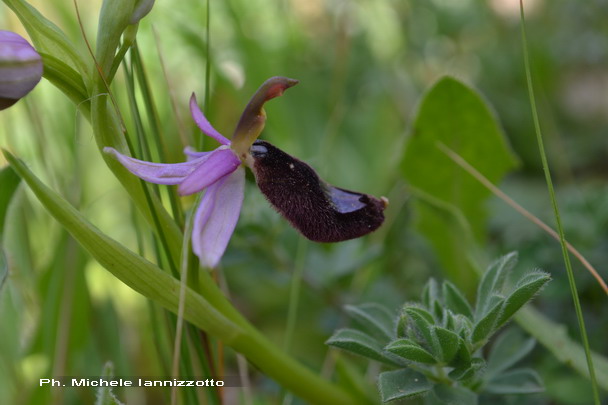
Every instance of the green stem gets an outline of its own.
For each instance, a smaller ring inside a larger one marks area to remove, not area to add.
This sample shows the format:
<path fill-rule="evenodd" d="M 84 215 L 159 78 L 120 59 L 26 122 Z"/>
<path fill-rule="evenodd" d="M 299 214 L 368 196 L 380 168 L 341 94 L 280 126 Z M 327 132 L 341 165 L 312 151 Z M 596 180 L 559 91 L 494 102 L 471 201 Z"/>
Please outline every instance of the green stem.
<path fill-rule="evenodd" d="M 565 264 L 581 337 L 592 387 L 595 405 L 600 405 L 600 401 L 595 372 L 594 368 L 582 311 L 567 247 L 565 237 L 550 171 L 544 147 L 536 105 L 532 81 L 527 44 L 523 2 L 520 0 L 521 33 L 522 39 L 524 62 L 528 91 L 537 141 L 542 162 L 544 172 L 559 235 L 563 258 Z"/>

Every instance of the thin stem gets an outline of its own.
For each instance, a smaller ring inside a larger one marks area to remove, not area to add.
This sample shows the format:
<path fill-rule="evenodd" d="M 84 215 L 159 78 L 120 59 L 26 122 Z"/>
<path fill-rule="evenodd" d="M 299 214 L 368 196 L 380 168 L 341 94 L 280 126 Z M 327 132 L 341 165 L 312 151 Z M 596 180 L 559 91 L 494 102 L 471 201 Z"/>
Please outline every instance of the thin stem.
<path fill-rule="evenodd" d="M 302 282 L 303 273 L 305 266 L 305 261 L 308 244 L 306 239 L 300 236 L 298 243 L 294 269 L 291 281 L 289 301 L 288 312 L 285 335 L 283 344 L 283 348 L 286 353 L 289 353 L 293 342 L 293 337 L 297 320 L 297 316 L 300 293 L 300 289 Z M 290 393 L 286 393 L 283 398 L 283 405 L 291 404 L 292 396 Z"/>
<path fill-rule="evenodd" d="M 172 378 L 178 378 L 178 374 L 180 358 L 179 354 L 181 349 L 182 334 L 183 328 L 183 319 L 185 303 L 185 294 L 187 285 L 188 265 L 190 242 L 190 238 L 192 231 L 194 219 L 193 211 L 188 214 L 182 247 L 180 277 L 180 288 L 177 318 L 172 368 Z M 176 405 L 177 397 L 177 391 L 176 387 L 173 387 L 171 393 L 171 404 Z M 194 206 L 196 207 L 200 203 L 201 195 L 199 192 Z"/>
<path fill-rule="evenodd" d="M 593 391 L 594 401 L 596 405 L 600 405 L 600 401 L 595 372 L 589 346 L 585 325 L 572 268 L 570 261 L 563 228 L 547 159 L 544 146 L 536 106 L 532 81 L 528 52 L 524 13 L 523 0 L 520 0 L 521 33 L 522 39 L 524 62 L 528 91 L 531 107 L 537 141 L 541 158 L 546 181 L 550 196 L 561 244 L 563 257 L 565 264 L 576 314 L 583 344 Z"/>

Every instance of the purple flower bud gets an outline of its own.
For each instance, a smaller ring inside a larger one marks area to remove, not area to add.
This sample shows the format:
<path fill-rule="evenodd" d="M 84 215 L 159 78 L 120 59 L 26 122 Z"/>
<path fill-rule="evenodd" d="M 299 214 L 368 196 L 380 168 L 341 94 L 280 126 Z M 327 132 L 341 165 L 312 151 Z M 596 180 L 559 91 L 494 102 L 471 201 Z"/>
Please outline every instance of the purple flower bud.
<path fill-rule="evenodd" d="M 130 20 L 130 24 L 136 24 L 144 17 L 150 12 L 154 4 L 155 0 L 139 0 L 134 7 L 133 13 Z"/>
<path fill-rule="evenodd" d="M 0 30 L 0 110 L 7 108 L 14 104 L 32 90 L 41 79 L 43 71 L 43 65 L 41 57 L 36 51 L 24 38 L 17 34 L 9 31 Z"/>

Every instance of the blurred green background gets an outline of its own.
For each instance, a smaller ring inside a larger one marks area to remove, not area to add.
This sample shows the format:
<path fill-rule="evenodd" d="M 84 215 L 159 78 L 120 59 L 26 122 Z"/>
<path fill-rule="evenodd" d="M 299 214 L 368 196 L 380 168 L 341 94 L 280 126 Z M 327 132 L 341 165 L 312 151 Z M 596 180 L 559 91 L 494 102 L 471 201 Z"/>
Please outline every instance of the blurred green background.
<path fill-rule="evenodd" d="M 501 184 L 507 193 L 549 224 L 553 221 L 534 136 L 526 89 L 520 38 L 518 1 L 512 0 L 350 1 L 342 0 L 233 0 L 211 2 L 211 101 L 204 109 L 213 126 L 229 137 L 246 102 L 265 78 L 278 75 L 299 79 L 301 84 L 267 105 L 268 122 L 262 137 L 315 167 L 323 178 L 340 187 L 390 197 L 386 223 L 378 232 L 360 239 L 328 246 L 305 242 L 266 202 L 251 180 L 247 184 L 244 209 L 222 264 L 233 301 L 252 322 L 279 345 L 284 339 L 291 274 L 298 265 L 304 265 L 304 279 L 292 349 L 293 355 L 316 370 L 331 370 L 332 362 L 323 340 L 346 323 L 341 306 L 375 300 L 396 309 L 405 301 L 418 299 L 422 284 L 431 276 L 442 278 L 442 269 L 430 245 L 413 228 L 407 188 L 398 172 L 407 133 L 422 93 L 443 74 L 453 75 L 477 88 L 494 108 L 521 166 Z M 117 375 L 160 375 L 163 360 L 170 359 L 171 341 L 157 344 L 147 301 L 120 283 L 90 258 L 23 187 L 11 204 L 2 242 L 10 264 L 10 274 L 0 293 L 0 399 L 9 404 L 93 403 L 94 391 L 71 389 L 59 394 L 31 388 L 48 375 L 99 375 L 106 360 L 114 361 Z M 528 40 L 542 126 L 568 239 L 607 277 L 603 264 L 608 262 L 607 122 L 608 118 L 608 3 L 604 1 L 527 0 Z M 135 251 L 142 236 L 146 254 L 154 261 L 151 232 L 130 206 L 128 198 L 101 159 L 88 124 L 61 92 L 43 80 L 31 95 L 0 115 L 0 144 L 25 160 L 39 177 L 64 196 L 102 230 Z M 186 105 L 192 91 L 197 93 L 202 104 L 205 88 L 206 2 L 157 0 L 152 12 L 140 24 L 138 42 L 158 110 L 162 136 L 172 162 L 183 161 L 182 148 L 200 138 Z M 498 199 L 486 206 L 490 224 L 483 250 L 489 259 L 513 250 L 520 251 L 520 269 L 540 267 L 555 277 L 535 303 L 549 317 L 567 325 L 572 336 L 578 333 L 559 245 Z M 546 394 L 505 400 L 520 404 L 587 404 L 592 400 L 588 382 L 538 346 L 529 361 L 545 380 Z M 592 349 L 608 354 L 608 315 L 602 290 L 578 263 L 574 265 Z M 87 53 L 71 0 L 36 0 L 30 2 L 65 31 L 83 54 Z M 78 2 L 87 36 L 94 43 L 101 0 Z M 132 389 L 117 392 L 129 404 L 160 404 L 168 401 L 151 390 Z M 259 403 L 272 403 L 280 388 L 254 371 L 254 396 Z M 5 5 L 0 6 L 0 27 L 25 34 L 19 22 Z M 121 69 L 113 89 L 124 112 L 129 111 Z M 352 362 L 365 371 L 366 362 L 352 358 Z M 239 390 L 228 391 L 229 398 L 238 398 Z M 228 369 L 236 367 L 229 352 Z M 134 125 L 125 113 L 127 127 Z M 183 199 L 187 208 L 194 200 Z"/>

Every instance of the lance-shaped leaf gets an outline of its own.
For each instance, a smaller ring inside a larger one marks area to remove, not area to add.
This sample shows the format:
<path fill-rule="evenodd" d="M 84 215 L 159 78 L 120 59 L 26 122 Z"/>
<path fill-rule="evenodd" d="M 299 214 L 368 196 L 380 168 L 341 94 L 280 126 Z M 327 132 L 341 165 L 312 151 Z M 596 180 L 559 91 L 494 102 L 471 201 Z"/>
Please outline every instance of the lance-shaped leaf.
<path fill-rule="evenodd" d="M 125 405 L 121 402 L 120 402 L 114 394 L 111 386 L 102 386 L 97 389 L 96 394 L 96 398 L 95 405 Z M 107 362 L 104 366 L 101 376 L 106 379 L 110 379 L 114 378 L 114 367 L 111 362 Z"/>
<path fill-rule="evenodd" d="M 403 316 L 407 317 L 408 326 L 409 328 L 410 338 L 417 341 L 423 341 L 427 347 L 435 353 L 439 352 L 439 347 L 431 330 L 432 325 L 434 324 L 434 320 L 431 314 L 424 309 L 412 306 L 409 306 L 403 309 Z"/>
<path fill-rule="evenodd" d="M 384 372 L 379 375 L 378 386 L 381 396 L 382 402 L 387 402 L 399 399 L 409 398 L 427 393 L 433 388 L 433 384 L 422 374 L 408 368 L 392 371 Z"/>
<path fill-rule="evenodd" d="M 364 331 L 384 341 L 387 341 L 395 337 L 394 328 L 395 330 L 395 316 L 385 307 L 376 303 L 365 303 L 358 305 L 348 305 L 344 307 L 345 311 L 356 321 L 362 326 Z"/>
<path fill-rule="evenodd" d="M 503 311 L 504 305 L 504 301 L 500 300 L 488 311 L 486 315 L 475 324 L 472 335 L 471 339 L 473 343 L 478 343 L 482 342 L 486 340 L 493 334 L 497 327 L 498 321 Z"/>
<path fill-rule="evenodd" d="M 442 289 L 443 296 L 445 304 L 450 310 L 456 314 L 461 314 L 471 319 L 473 316 L 473 312 L 471 306 L 462 293 L 458 290 L 456 286 L 447 280 L 443 282 Z"/>
<path fill-rule="evenodd" d="M 518 310 L 535 296 L 545 285 L 551 278 L 549 274 L 541 271 L 534 271 L 523 277 L 517 284 L 513 292 L 506 298 L 503 310 L 497 322 L 497 327 L 501 326 L 509 320 Z"/>
<path fill-rule="evenodd" d="M 455 333 L 447 329 L 437 326 L 433 326 L 432 331 L 435 336 L 436 341 L 438 342 L 441 350 L 441 354 L 440 358 L 443 362 L 448 363 L 453 360 L 460 348 L 461 340 L 464 345 L 464 341 Z"/>
<path fill-rule="evenodd" d="M 495 377 L 485 386 L 484 391 L 490 393 L 503 395 L 512 394 L 530 394 L 544 391 L 542 381 L 539 376 L 534 370 L 528 369 L 517 369 L 499 375 Z"/>
<path fill-rule="evenodd" d="M 535 346 L 535 339 L 531 338 L 526 339 L 521 331 L 517 328 L 510 328 L 499 335 L 495 342 L 493 343 L 492 348 L 488 357 L 487 366 L 485 377 L 489 380 L 494 376 L 509 368 L 526 356 Z"/>
<path fill-rule="evenodd" d="M 430 278 L 423 289 L 421 299 L 422 303 L 428 308 L 433 308 L 434 303 L 441 300 L 438 284 L 434 278 Z"/>
<path fill-rule="evenodd" d="M 476 307 L 475 316 L 477 320 L 486 314 L 488 310 L 494 307 L 496 301 L 493 302 L 494 296 L 501 293 L 504 287 L 505 281 L 508 274 L 513 268 L 517 262 L 518 258 L 517 252 L 512 252 L 494 261 L 485 272 L 478 286 Z"/>
<path fill-rule="evenodd" d="M 352 329 L 344 328 L 337 331 L 324 343 L 359 355 L 371 359 L 390 364 L 394 364 L 396 363 L 382 353 L 382 346 L 372 337 L 361 331 Z"/>
<path fill-rule="evenodd" d="M 457 386 L 449 386 L 442 384 L 437 384 L 433 389 L 433 393 L 441 403 L 452 405 L 477 405 L 478 401 L 478 395 L 466 388 Z"/>
<path fill-rule="evenodd" d="M 432 354 L 427 351 L 414 341 L 409 339 L 401 338 L 403 339 L 398 339 L 392 342 L 383 349 L 387 351 L 405 359 L 405 360 L 427 364 L 434 364 L 438 362 L 433 356 Z"/>

